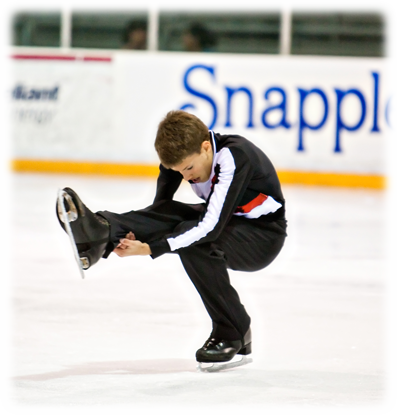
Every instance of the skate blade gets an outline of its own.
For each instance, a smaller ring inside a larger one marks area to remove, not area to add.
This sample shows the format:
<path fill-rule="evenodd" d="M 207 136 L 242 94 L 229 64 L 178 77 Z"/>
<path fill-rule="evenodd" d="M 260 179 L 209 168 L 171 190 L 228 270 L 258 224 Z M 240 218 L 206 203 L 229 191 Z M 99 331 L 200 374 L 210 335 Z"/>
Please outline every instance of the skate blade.
<path fill-rule="evenodd" d="M 216 372 L 233 368 L 245 365 L 253 362 L 253 358 L 246 356 L 236 355 L 233 359 L 227 362 L 216 362 L 214 363 L 198 362 L 197 371 L 204 372 Z"/>
<path fill-rule="evenodd" d="M 59 215 L 60 213 L 60 218 L 65 225 L 65 229 L 69 237 L 72 247 L 75 259 L 78 265 L 80 273 L 82 279 L 84 279 L 84 274 L 83 270 L 85 265 L 82 261 L 80 257 L 76 246 L 74 237 L 71 229 L 70 222 L 71 214 L 69 217 L 68 214 L 72 212 L 67 212 L 64 205 L 64 198 L 68 198 L 66 196 L 70 197 L 64 190 L 58 189 L 58 201 L 57 205 Z M 70 209 L 73 205 L 75 207 L 71 200 Z M 75 217 L 72 221 L 77 219 Z M 74 216 L 72 214 L 72 219 Z M 86 258 L 81 258 L 84 259 Z"/>

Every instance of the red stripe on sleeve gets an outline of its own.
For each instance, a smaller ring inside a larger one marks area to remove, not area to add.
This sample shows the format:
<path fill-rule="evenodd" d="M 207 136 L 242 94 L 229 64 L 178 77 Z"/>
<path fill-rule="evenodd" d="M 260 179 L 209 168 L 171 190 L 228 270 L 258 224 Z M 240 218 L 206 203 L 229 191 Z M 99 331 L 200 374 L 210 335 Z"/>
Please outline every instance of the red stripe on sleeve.
<path fill-rule="evenodd" d="M 235 211 L 235 213 L 248 213 L 252 211 L 255 207 L 259 206 L 264 203 L 265 200 L 267 200 L 268 196 L 261 193 L 258 196 L 245 205 L 243 206 L 238 206 Z"/>

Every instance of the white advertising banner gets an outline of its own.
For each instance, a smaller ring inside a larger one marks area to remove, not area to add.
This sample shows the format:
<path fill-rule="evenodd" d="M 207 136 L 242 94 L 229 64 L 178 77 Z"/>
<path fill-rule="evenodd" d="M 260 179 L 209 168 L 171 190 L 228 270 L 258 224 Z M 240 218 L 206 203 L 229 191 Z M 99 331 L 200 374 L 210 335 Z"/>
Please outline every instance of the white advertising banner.
<path fill-rule="evenodd" d="M 116 96 L 115 67 L 111 59 L 100 59 L 81 58 L 71 55 L 66 56 L 38 55 L 0 55 L 0 158 L 83 160 L 117 158 L 119 152 L 112 142 L 119 137 L 115 133 L 116 118 L 114 114 L 117 106 Z"/>
<path fill-rule="evenodd" d="M 10 94 L 12 105 L 12 140 L 15 159 L 73 160 L 146 164 L 158 163 L 153 144 L 158 123 L 170 109 L 184 109 L 197 115 L 215 132 L 244 135 L 264 150 L 279 170 L 383 175 L 385 168 L 384 136 L 391 124 L 391 97 L 387 87 L 385 60 L 376 58 L 298 57 L 293 56 L 206 54 L 131 52 L 115 52 L 102 60 L 78 58 L 71 53 L 66 59 L 45 57 L 13 56 L 13 76 Z"/>
<path fill-rule="evenodd" d="M 242 134 L 260 146 L 271 158 L 278 169 L 333 172 L 382 173 L 384 166 L 384 133 L 390 122 L 390 107 L 385 85 L 384 63 L 378 59 L 308 58 L 259 56 L 205 55 L 190 56 L 178 54 L 174 55 L 145 57 L 129 63 L 129 105 L 131 109 L 130 130 L 135 132 L 136 147 L 141 148 L 140 142 L 154 136 L 158 119 L 170 109 L 183 108 L 198 115 L 211 128 L 218 132 Z M 144 152 L 142 157 L 151 161 L 151 155 Z M 141 114 L 141 123 L 137 124 L 136 114 Z M 147 79 L 153 80 L 149 89 Z"/>

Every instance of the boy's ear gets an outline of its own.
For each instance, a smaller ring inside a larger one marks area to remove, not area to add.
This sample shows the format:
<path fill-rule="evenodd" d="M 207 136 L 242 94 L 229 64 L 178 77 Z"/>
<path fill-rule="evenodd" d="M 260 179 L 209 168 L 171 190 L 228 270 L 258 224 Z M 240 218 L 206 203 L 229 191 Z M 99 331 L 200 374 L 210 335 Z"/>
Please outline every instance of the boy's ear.
<path fill-rule="evenodd" d="M 208 151 L 212 148 L 211 146 L 211 142 L 209 141 L 203 141 L 202 144 L 202 146 L 201 146 L 203 150 Z"/>

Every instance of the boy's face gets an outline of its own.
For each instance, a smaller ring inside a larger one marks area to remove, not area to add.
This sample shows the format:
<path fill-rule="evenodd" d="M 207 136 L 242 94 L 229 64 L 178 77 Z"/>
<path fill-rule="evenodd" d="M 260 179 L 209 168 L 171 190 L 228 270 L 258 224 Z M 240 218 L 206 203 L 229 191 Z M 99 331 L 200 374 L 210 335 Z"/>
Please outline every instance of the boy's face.
<path fill-rule="evenodd" d="M 185 158 L 181 163 L 177 165 L 172 167 L 172 171 L 173 170 L 180 172 L 185 180 L 194 183 L 206 182 L 209 178 L 211 173 L 213 158 L 213 152 L 211 143 L 208 141 L 204 141 L 202 144 L 200 153 L 195 153 Z"/>

